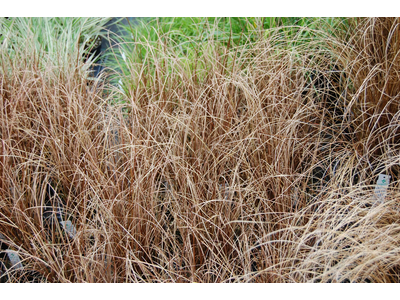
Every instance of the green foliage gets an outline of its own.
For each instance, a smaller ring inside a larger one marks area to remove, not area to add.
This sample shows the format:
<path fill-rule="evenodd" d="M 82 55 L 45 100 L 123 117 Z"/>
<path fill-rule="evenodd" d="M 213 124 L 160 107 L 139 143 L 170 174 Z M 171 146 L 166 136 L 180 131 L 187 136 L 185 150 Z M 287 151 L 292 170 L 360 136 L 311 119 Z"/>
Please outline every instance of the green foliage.
<path fill-rule="evenodd" d="M 178 18 L 167 17 L 154 19 L 149 22 L 144 22 L 137 26 L 122 26 L 125 31 L 131 33 L 131 37 L 139 38 L 140 40 L 155 41 L 162 36 L 166 39 L 173 41 L 184 53 L 190 48 L 197 45 L 198 42 L 206 42 L 213 40 L 223 42 L 226 46 L 229 40 L 236 45 L 243 45 L 249 42 L 255 42 L 260 38 L 265 31 L 279 27 L 279 29 L 290 34 L 288 38 L 292 37 L 303 27 L 310 29 L 319 29 L 322 23 L 333 25 L 343 18 L 316 18 L 294 17 L 267 17 L 263 18 L 247 17 L 217 18 L 213 17 L 205 18 L 176 17 Z"/>
<path fill-rule="evenodd" d="M 203 18 L 196 17 L 192 18 L 186 17 L 161 17 L 163 18 L 143 19 L 137 24 L 120 25 L 121 31 L 125 33 L 120 36 L 113 36 L 119 46 L 107 53 L 107 64 L 109 68 L 116 71 L 110 78 L 113 85 L 119 85 L 125 94 L 132 84 L 131 76 L 136 72 L 131 70 L 137 65 L 145 64 L 148 72 L 154 75 L 156 62 L 154 57 L 163 57 L 174 56 L 178 59 L 186 61 L 187 68 L 193 70 L 202 65 L 202 57 L 208 53 L 213 52 L 223 56 L 228 55 L 228 59 L 240 49 L 251 49 L 255 43 L 271 36 L 279 36 L 276 42 L 281 43 L 282 50 L 304 46 L 313 38 L 315 43 L 316 32 L 331 32 L 344 18 L 270 17 L 261 18 L 249 17 L 235 17 L 229 18 L 223 17 L 217 18 L 213 17 Z M 252 55 L 250 50 L 246 55 Z"/>
<path fill-rule="evenodd" d="M 70 58 L 80 59 L 85 54 L 87 54 L 92 46 L 93 38 L 102 34 L 103 27 L 111 18 L 67 18 L 53 17 L 51 18 L 0 18 L 1 42 L 2 51 L 6 51 L 10 57 L 14 57 L 24 51 L 31 51 L 47 54 L 42 57 L 42 66 L 47 62 L 57 66 L 67 66 Z M 93 58 L 89 58 L 87 63 L 91 63 Z"/>

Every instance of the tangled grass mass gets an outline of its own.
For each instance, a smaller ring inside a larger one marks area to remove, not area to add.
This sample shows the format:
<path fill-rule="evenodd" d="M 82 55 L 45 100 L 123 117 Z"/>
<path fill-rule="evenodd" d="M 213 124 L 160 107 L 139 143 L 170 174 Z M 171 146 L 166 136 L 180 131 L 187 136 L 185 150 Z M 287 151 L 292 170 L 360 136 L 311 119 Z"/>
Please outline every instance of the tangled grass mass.
<path fill-rule="evenodd" d="M 128 26 L 126 36 L 113 36 L 118 45 L 104 55 L 106 68 L 97 78 L 90 75 L 91 66 L 99 62 L 90 51 L 92 36 L 105 36 L 102 28 L 108 20 L 98 19 L 1 19 L 0 58 L 0 231 L 2 235 L 0 265 L 2 282 L 400 282 L 400 208 L 399 198 L 400 134 L 400 18 L 327 19 L 315 18 L 298 20 L 253 18 L 213 19 L 168 19 Z M 390 182 L 380 195 L 376 194 L 378 175 L 386 175 Z M 21 266 L 11 264 L 6 254 L 11 250 L 19 256 Z"/>

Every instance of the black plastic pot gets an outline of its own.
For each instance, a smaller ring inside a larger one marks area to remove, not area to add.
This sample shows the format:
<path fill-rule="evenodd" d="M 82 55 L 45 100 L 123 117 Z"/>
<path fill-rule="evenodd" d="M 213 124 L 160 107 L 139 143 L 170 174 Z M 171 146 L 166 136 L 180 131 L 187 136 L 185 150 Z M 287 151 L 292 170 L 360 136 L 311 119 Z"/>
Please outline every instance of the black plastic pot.
<path fill-rule="evenodd" d="M 107 57 L 103 55 L 112 47 L 116 47 L 116 42 L 113 37 L 114 35 L 123 36 L 128 34 L 120 29 L 119 25 L 127 25 L 134 26 L 138 24 L 138 19 L 140 18 L 134 17 L 123 17 L 125 18 L 117 17 L 113 17 L 105 26 L 105 30 L 104 35 L 107 38 L 101 37 L 101 41 L 97 48 L 93 50 L 92 54 L 96 54 L 94 55 L 99 58 L 97 58 L 97 62 L 94 66 L 92 70 L 93 74 L 93 77 L 98 77 L 102 70 L 104 70 Z"/>

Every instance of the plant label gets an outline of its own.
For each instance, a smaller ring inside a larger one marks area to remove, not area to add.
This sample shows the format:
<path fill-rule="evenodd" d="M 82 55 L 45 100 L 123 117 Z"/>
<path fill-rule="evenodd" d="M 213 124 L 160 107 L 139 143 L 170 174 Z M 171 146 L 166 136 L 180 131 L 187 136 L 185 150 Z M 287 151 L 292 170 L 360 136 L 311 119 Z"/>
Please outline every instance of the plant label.
<path fill-rule="evenodd" d="M 379 179 L 378 177 L 377 183 L 375 189 L 375 194 L 377 198 L 378 201 L 383 202 L 387 194 L 387 189 L 389 185 L 391 176 L 389 175 L 379 174 Z"/>
<path fill-rule="evenodd" d="M 16 251 L 11 250 L 7 249 L 8 250 L 5 250 L 13 268 L 16 269 L 23 269 L 23 266 L 19 256 Z"/>
<path fill-rule="evenodd" d="M 60 223 L 70 238 L 74 238 L 77 232 L 76 229 L 70 220 L 66 220 L 68 221 L 61 221 Z"/>
<path fill-rule="evenodd" d="M 223 192 L 224 196 L 224 200 L 228 200 L 230 192 L 229 191 L 229 187 L 228 183 L 223 184 L 225 185 L 219 184 L 219 191 L 222 192 Z"/>

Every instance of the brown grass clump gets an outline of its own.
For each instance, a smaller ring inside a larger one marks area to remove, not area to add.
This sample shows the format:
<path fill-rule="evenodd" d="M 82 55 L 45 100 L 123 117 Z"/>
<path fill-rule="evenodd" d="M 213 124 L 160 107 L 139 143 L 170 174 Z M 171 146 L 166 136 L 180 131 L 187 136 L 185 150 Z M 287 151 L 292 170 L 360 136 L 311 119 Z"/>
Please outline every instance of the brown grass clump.
<path fill-rule="evenodd" d="M 100 173 L 107 172 L 105 140 L 107 136 L 107 128 L 104 115 L 105 103 L 96 89 L 89 89 L 80 65 L 70 68 L 69 72 L 60 72 L 50 64 L 40 68 L 37 62 L 39 58 L 37 53 L 19 53 L 20 56 L 11 61 L 3 51 L 1 70 L 1 146 L 0 182 L 1 200 L 1 231 L 15 249 L 19 251 L 26 270 L 33 270 L 49 281 L 84 280 L 90 264 L 91 271 L 100 273 L 96 264 L 96 252 L 86 245 L 87 241 L 82 244 L 66 240 L 57 224 L 51 220 L 52 206 L 56 207 L 56 199 L 51 199 L 49 191 L 53 188 L 61 199 L 65 202 L 65 217 L 76 219 L 77 228 L 84 228 L 90 220 L 89 215 L 96 205 L 88 198 L 103 184 Z M 85 261 L 89 261 L 84 270 L 77 268 L 79 275 L 72 271 Z M 96 187 L 90 186 L 95 183 Z"/>
<path fill-rule="evenodd" d="M 178 54 L 166 36 L 161 36 L 157 44 L 137 42 L 126 62 L 129 71 L 123 74 L 126 91 L 106 90 L 100 83 L 88 83 L 79 61 L 71 62 L 70 68 L 60 74 L 50 63 L 42 67 L 38 63 L 41 53 L 21 52 L 18 60 L 10 59 L 2 51 L 0 89 L 0 194 L 0 231 L 6 238 L 8 247 L 18 251 L 24 265 L 24 270 L 3 270 L 2 280 L 14 281 L 85 282 L 398 282 L 399 255 L 398 158 L 398 41 L 398 19 L 383 19 L 352 20 L 344 33 L 331 29 L 331 33 L 303 28 L 307 35 L 298 34 L 287 40 L 282 27 L 259 33 L 260 41 L 235 48 L 215 41 L 199 44 L 196 56 L 190 59 Z M 377 201 L 373 188 L 380 172 L 393 176 L 384 202 Z M 61 215 L 72 222 L 78 232 L 70 238 L 56 220 Z M 145 48 L 145 56 L 134 51 Z"/>

